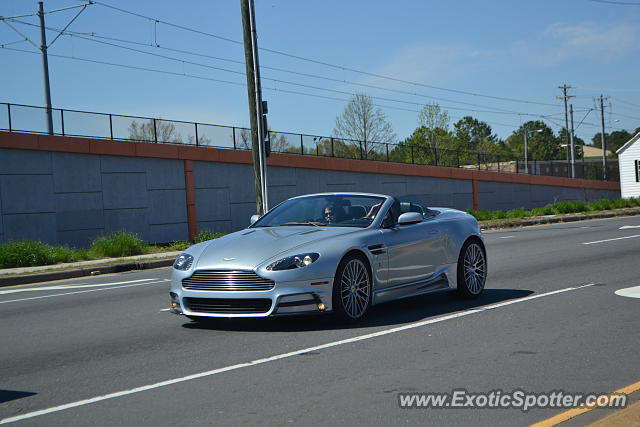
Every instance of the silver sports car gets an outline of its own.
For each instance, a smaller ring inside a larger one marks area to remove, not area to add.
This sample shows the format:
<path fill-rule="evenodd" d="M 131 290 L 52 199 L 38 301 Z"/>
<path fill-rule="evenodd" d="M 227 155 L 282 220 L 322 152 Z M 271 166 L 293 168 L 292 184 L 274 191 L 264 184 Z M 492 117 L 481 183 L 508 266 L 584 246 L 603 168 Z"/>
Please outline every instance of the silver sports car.
<path fill-rule="evenodd" d="M 357 193 L 323 193 L 292 198 L 281 203 L 261 217 L 254 215 L 248 228 L 217 239 L 193 245 L 177 258 L 173 267 L 171 293 L 171 311 L 195 320 L 217 317 L 254 317 L 331 312 L 348 321 L 360 320 L 372 305 L 392 300 L 446 290 L 455 290 L 463 296 L 476 297 L 483 291 L 487 275 L 486 251 L 477 221 L 468 213 L 446 208 L 427 208 L 417 202 L 384 195 Z"/>

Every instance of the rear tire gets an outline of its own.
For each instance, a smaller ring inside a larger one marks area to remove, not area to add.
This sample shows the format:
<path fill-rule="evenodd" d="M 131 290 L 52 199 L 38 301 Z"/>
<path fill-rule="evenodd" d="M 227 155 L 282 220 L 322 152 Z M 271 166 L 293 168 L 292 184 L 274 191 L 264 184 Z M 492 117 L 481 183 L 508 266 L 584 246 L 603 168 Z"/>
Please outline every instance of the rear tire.
<path fill-rule="evenodd" d="M 332 300 L 333 310 L 339 319 L 346 322 L 354 323 L 364 318 L 371 304 L 373 287 L 371 273 L 366 258 L 360 254 L 354 253 L 345 257 L 339 265 L 336 274 L 333 285 Z"/>
<path fill-rule="evenodd" d="M 476 239 L 471 239 L 464 243 L 459 256 L 457 267 L 457 294 L 466 298 L 477 298 L 483 291 L 485 286 L 487 274 L 487 268 L 486 253 L 484 248 L 480 241 Z"/>

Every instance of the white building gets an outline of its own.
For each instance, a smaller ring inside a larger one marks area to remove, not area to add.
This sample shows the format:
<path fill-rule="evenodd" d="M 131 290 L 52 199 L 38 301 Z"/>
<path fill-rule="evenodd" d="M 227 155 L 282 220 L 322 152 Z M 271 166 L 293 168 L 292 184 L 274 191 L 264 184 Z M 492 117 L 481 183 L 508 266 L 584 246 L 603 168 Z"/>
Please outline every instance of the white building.
<path fill-rule="evenodd" d="M 619 165 L 621 192 L 622 198 L 640 197 L 640 131 L 617 151 L 619 161 Z"/>

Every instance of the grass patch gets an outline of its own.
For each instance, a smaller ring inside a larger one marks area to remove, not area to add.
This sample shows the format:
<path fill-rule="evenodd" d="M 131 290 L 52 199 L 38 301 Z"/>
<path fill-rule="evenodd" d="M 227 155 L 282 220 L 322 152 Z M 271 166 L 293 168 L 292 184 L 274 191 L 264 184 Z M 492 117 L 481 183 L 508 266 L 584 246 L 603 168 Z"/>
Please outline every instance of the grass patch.
<path fill-rule="evenodd" d="M 218 238 L 223 236 L 227 234 L 228 233 L 214 233 L 207 229 L 205 229 L 200 231 L 197 235 L 195 239 L 195 243 L 199 243 Z"/>
<path fill-rule="evenodd" d="M 491 212 L 486 210 L 474 211 L 476 210 L 468 210 L 467 212 L 472 215 L 479 221 L 526 218 L 536 216 L 577 213 L 595 211 L 601 211 L 624 208 L 636 207 L 640 206 L 640 198 L 630 198 L 628 199 L 605 199 L 594 202 L 588 204 L 580 201 L 562 201 L 543 207 L 526 210 L 521 208 L 508 211 L 504 211 L 500 210 Z"/>
<path fill-rule="evenodd" d="M 142 254 L 146 248 L 146 246 L 139 236 L 133 233 L 127 232 L 123 230 L 107 236 L 102 236 L 95 239 L 92 243 L 90 252 L 99 257 L 103 256 L 108 257 L 118 257 Z"/>
<path fill-rule="evenodd" d="M 194 243 L 186 241 L 177 241 L 167 245 L 146 245 L 136 234 L 124 231 L 120 231 L 113 234 L 96 238 L 93 242 L 90 249 L 78 249 L 66 246 L 53 246 L 31 240 L 21 240 L 0 244 L 0 268 L 24 267 L 50 265 L 60 263 L 65 263 L 105 257 L 118 257 L 136 255 L 147 253 L 174 251 L 183 251 Z M 214 233 L 208 230 L 203 230 L 197 235 L 195 244 L 220 237 L 227 233 Z"/>
<path fill-rule="evenodd" d="M 78 250 L 65 246 L 51 246 L 40 242 L 29 240 L 21 240 L 0 244 L 0 267 L 5 268 L 24 267 L 55 264 L 61 262 L 72 262 L 80 260 L 89 259 L 88 251 L 84 250 Z"/>

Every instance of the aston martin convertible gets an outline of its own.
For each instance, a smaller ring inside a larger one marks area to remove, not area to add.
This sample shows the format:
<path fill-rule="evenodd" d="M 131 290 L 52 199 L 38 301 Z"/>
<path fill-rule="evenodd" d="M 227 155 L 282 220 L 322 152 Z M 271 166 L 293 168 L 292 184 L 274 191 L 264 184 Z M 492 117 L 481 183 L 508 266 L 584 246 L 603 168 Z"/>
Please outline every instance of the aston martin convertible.
<path fill-rule="evenodd" d="M 384 195 L 359 193 L 324 193 L 295 197 L 282 202 L 260 217 L 251 217 L 249 227 L 216 239 L 193 245 L 177 257 L 173 266 L 170 296 L 171 311 L 197 321 L 217 317 L 261 317 L 285 315 L 331 313 L 347 321 L 358 321 L 366 315 L 371 306 L 393 300 L 442 291 L 453 291 L 465 297 L 477 297 L 483 292 L 487 276 L 487 256 L 478 223 L 474 217 L 464 212 L 447 208 L 429 208 L 415 200 Z"/>

